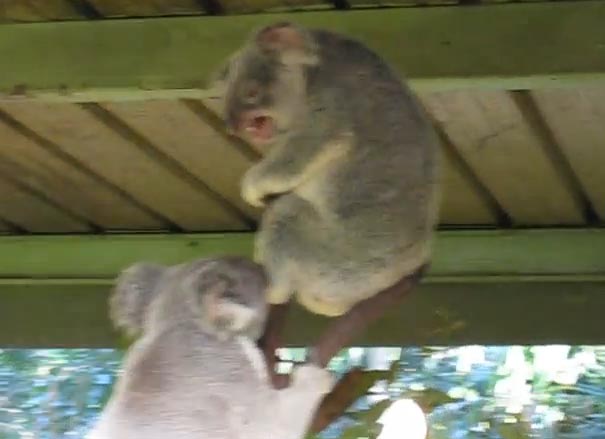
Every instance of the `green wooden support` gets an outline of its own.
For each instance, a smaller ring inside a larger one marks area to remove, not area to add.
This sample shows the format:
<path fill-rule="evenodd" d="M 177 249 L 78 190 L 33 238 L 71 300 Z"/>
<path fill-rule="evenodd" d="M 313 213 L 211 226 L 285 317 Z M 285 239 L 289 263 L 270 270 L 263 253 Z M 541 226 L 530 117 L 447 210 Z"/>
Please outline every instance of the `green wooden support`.
<path fill-rule="evenodd" d="M 214 17 L 191 17 L 18 24 L 0 26 L 0 58 L 6 61 L 0 76 L 0 98 L 31 98 L 74 101 L 139 99 L 153 97 L 203 97 L 208 94 L 203 89 L 209 73 L 244 40 L 252 29 L 279 20 L 286 20 L 347 33 L 364 41 L 410 78 L 414 87 L 431 90 L 482 87 L 505 89 L 519 89 L 562 86 L 605 82 L 605 3 L 601 1 L 584 1 L 488 5 L 469 8 L 453 7 L 377 9 L 341 12 L 329 11 Z"/>
<path fill-rule="evenodd" d="M 562 343 L 605 343 L 601 311 L 605 306 L 605 229 L 542 229 L 507 231 L 442 231 L 437 234 L 432 268 L 420 287 L 400 308 L 395 309 L 358 342 L 363 345 Z M 135 235 L 0 237 L 0 347 L 113 347 L 118 340 L 109 323 L 107 313 L 107 296 L 116 274 L 131 263 L 144 260 L 173 264 L 196 258 L 228 254 L 251 256 L 253 234 L 227 234 L 167 235 L 139 234 Z M 304 345 L 314 339 L 326 323 L 326 319 L 311 315 L 296 307 L 289 324 L 286 337 L 289 345 Z"/>
<path fill-rule="evenodd" d="M 139 234 L 43 236 L 0 236 L 0 283 L 52 279 L 79 282 L 97 279 L 112 279 L 120 270 L 137 261 L 148 260 L 159 263 L 174 264 L 196 258 L 223 255 L 239 255 L 248 257 L 252 255 L 253 233 L 153 234 Z M 605 229 L 520 229 L 522 230 L 438 231 L 434 246 L 434 258 L 429 276 L 432 282 L 451 282 L 462 278 L 466 283 L 475 277 L 483 281 L 490 279 L 558 279 L 562 276 L 566 279 L 592 280 L 596 277 L 605 276 Z"/>

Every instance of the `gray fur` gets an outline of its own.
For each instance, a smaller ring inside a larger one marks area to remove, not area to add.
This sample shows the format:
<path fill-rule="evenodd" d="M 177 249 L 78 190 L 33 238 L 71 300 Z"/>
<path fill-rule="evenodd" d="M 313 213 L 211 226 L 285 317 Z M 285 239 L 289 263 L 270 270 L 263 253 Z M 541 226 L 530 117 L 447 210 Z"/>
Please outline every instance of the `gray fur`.
<path fill-rule="evenodd" d="M 172 267 L 143 264 L 136 264 L 119 277 L 112 298 L 112 313 L 118 326 L 138 330 L 142 335 L 128 351 L 123 366 L 123 371 L 100 418 L 87 439 L 299 439 L 303 437 L 317 407 L 332 385 L 330 373 L 309 364 L 294 369 L 293 385 L 283 390 L 275 390 L 269 382 L 264 361 L 255 343 L 261 332 L 266 316 L 265 288 L 266 280 L 263 270 L 256 264 L 241 257 L 200 260 Z M 136 322 L 135 329 L 128 322 Z"/>
<path fill-rule="evenodd" d="M 265 157 L 248 171 L 242 182 L 242 196 L 249 204 L 266 207 L 256 239 L 255 260 L 264 265 L 269 275 L 269 303 L 284 303 L 296 294 L 300 303 L 313 312 L 330 316 L 343 315 L 356 303 L 390 286 L 430 261 L 433 232 L 438 218 L 439 190 L 438 138 L 420 103 L 402 79 L 376 54 L 360 42 L 329 31 L 306 29 L 289 23 L 278 23 L 253 33 L 249 41 L 232 57 L 223 73 L 225 120 L 233 132 L 268 149 Z M 271 116 L 275 133 L 269 142 L 254 138 L 244 129 L 247 115 Z"/>

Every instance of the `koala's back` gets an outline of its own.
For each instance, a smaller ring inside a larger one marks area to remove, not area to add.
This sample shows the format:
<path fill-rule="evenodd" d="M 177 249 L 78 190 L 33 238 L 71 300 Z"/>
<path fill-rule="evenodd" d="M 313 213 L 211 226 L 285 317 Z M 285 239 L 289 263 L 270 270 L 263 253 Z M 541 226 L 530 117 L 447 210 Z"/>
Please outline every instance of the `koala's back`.
<path fill-rule="evenodd" d="M 324 118 L 331 118 L 331 125 L 351 134 L 348 154 L 340 160 L 335 160 L 291 193 L 281 196 L 266 210 L 257 240 L 257 255 L 271 269 L 273 286 L 268 298 L 273 302 L 281 302 L 296 290 L 300 302 L 311 311 L 326 315 L 342 314 L 355 303 L 393 284 L 426 263 L 430 257 L 431 236 L 438 216 L 438 158 L 439 140 L 422 106 L 407 85 L 391 67 L 362 43 L 334 33 L 319 30 L 311 32 L 318 43 L 321 62 L 309 71 L 308 86 L 311 101 L 319 103 Z"/>
<path fill-rule="evenodd" d="M 421 204 L 430 204 L 429 194 L 434 193 L 437 173 L 437 157 L 439 142 L 433 127 L 419 101 L 401 77 L 381 58 L 362 43 L 334 33 L 323 31 L 313 31 L 319 44 L 322 62 L 310 80 L 312 93 L 316 93 L 328 101 L 325 106 L 331 107 L 326 117 L 341 119 L 336 125 L 352 132 L 352 144 L 349 156 L 329 170 L 329 184 L 323 187 L 333 192 L 334 209 L 341 219 L 364 214 L 366 207 L 384 208 L 381 213 L 390 213 L 401 222 L 389 227 L 401 229 L 403 220 L 410 215 L 410 207 L 417 211 Z M 428 199 L 422 201 L 419 194 L 424 194 Z M 423 217 L 427 215 L 419 211 L 416 216 Z M 373 215 L 379 220 L 380 215 Z"/>
<path fill-rule="evenodd" d="M 266 416 L 259 415 L 259 410 L 271 411 L 273 391 L 249 354 L 250 347 L 242 344 L 253 342 L 235 339 L 224 342 L 208 338 L 195 329 L 195 325 L 184 324 L 162 333 L 144 337 L 130 350 L 124 365 L 124 372 L 95 431 L 87 439 L 206 439 L 263 439 L 270 430 Z"/>

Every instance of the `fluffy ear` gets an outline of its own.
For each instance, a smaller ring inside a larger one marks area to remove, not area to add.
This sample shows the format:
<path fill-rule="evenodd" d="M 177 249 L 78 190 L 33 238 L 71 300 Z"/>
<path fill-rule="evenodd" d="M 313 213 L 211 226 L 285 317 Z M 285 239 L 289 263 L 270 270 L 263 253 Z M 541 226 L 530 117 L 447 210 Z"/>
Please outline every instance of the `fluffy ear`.
<path fill-rule="evenodd" d="M 234 53 L 210 74 L 206 86 L 206 90 L 208 94 L 204 102 L 209 108 L 222 118 L 226 118 L 225 110 L 226 96 L 231 74 L 235 68 L 234 66 L 239 55 L 240 55 L 240 50 Z"/>
<path fill-rule="evenodd" d="M 130 335 L 136 335 L 142 332 L 145 316 L 150 304 L 156 296 L 158 292 L 157 286 L 167 267 L 156 264 L 148 263 L 138 263 L 129 267 L 120 274 L 116 280 L 115 286 L 112 292 L 110 300 L 110 316 L 115 327 L 124 330 Z"/>
<path fill-rule="evenodd" d="M 266 27 L 257 32 L 255 37 L 255 41 L 259 48 L 267 53 L 272 53 L 277 55 L 284 64 L 302 64 L 313 65 L 319 62 L 317 51 L 317 47 L 312 37 L 307 31 L 292 23 L 286 22 L 281 22 Z"/>
<path fill-rule="evenodd" d="M 225 276 L 218 275 L 210 282 L 206 283 L 208 287 L 201 297 L 201 310 L 202 326 L 207 330 L 223 340 L 236 335 L 242 335 L 256 340 L 260 337 L 264 328 L 265 314 L 264 304 L 259 303 L 246 297 L 247 290 L 240 291 L 243 287 L 237 284 Z M 254 284 L 247 287 L 254 288 Z"/>
<path fill-rule="evenodd" d="M 240 54 L 240 49 L 239 51 L 234 52 L 215 69 L 210 73 L 207 82 L 206 87 L 211 90 L 220 89 L 224 88 L 227 81 L 233 65 L 235 60 Z"/>

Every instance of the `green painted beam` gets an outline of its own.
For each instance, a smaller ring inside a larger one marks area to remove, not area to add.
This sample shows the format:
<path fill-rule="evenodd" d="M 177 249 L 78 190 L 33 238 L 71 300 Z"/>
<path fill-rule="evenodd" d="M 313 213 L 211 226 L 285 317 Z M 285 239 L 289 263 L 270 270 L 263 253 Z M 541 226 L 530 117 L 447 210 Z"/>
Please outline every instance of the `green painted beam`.
<path fill-rule="evenodd" d="M 415 294 L 366 334 L 360 343 L 379 345 L 497 343 L 605 343 L 601 311 L 605 305 L 605 229 L 549 230 L 505 231 L 441 231 L 436 236 L 434 262 L 428 276 Z M 107 294 L 117 272 L 134 262 L 144 260 L 173 264 L 200 257 L 231 254 L 249 256 L 252 248 L 252 234 L 228 234 L 178 235 L 141 235 L 0 237 L 0 346 L 43 347 L 105 347 L 115 345 L 117 338 L 107 319 Z M 287 339 L 291 345 L 303 345 L 313 339 L 325 325 L 326 320 L 297 309 L 289 323 Z"/>
<path fill-rule="evenodd" d="M 470 8 L 452 7 L 377 9 L 344 12 L 328 11 L 217 17 L 188 17 L 0 25 L 0 59 L 7 60 L 0 76 L 0 97 L 81 101 L 115 99 L 119 100 L 155 97 L 203 97 L 207 95 L 203 88 L 210 71 L 238 46 L 253 28 L 278 20 L 287 19 L 307 25 L 322 27 L 350 34 L 364 41 L 410 78 L 414 87 L 432 90 L 477 87 L 512 89 L 603 83 L 605 78 L 605 3 L 601 1 L 581 1 L 489 5 Z"/>
<path fill-rule="evenodd" d="M 217 234 L 206 233 L 202 234 L 141 234 L 46 236 L 0 236 L 0 283 L 20 278 L 43 279 L 110 279 L 129 264 L 142 260 L 173 264 L 200 257 L 231 254 L 250 257 L 252 253 L 253 233 L 235 233 Z M 545 277 L 562 277 L 586 280 L 605 275 L 605 229 L 528 229 L 521 230 L 438 231 L 434 246 L 434 259 L 428 277 L 435 280 L 444 279 L 449 283 L 460 277 L 466 282 L 477 276 L 483 281 L 491 277 L 509 279 L 539 280 Z"/>
<path fill-rule="evenodd" d="M 398 346 L 411 345 L 514 344 L 605 344 L 602 311 L 605 307 L 605 281 L 595 282 L 527 282 L 434 284 L 424 283 L 400 308 L 395 309 L 359 340 L 358 345 Z M 106 302 L 108 286 L 90 285 L 47 285 L 0 286 L 0 347 L 48 348 L 53 347 L 114 347 L 120 344 L 120 338 L 112 329 L 108 320 Z M 316 338 L 326 324 L 326 319 L 306 313 L 296 305 L 288 323 L 286 340 L 290 346 L 304 346 Z"/>

